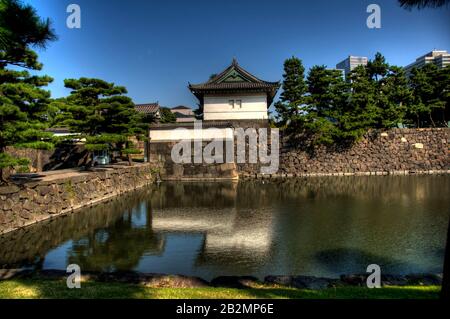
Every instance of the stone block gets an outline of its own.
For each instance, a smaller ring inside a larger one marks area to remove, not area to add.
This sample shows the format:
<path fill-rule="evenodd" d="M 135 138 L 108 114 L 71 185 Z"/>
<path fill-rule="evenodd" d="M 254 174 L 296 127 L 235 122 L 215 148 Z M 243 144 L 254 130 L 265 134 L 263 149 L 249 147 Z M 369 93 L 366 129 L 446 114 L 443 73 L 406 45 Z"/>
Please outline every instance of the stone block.
<path fill-rule="evenodd" d="M 0 195 L 7 195 L 16 193 L 21 189 L 17 186 L 15 185 L 9 185 L 5 186 L 0 186 Z"/>

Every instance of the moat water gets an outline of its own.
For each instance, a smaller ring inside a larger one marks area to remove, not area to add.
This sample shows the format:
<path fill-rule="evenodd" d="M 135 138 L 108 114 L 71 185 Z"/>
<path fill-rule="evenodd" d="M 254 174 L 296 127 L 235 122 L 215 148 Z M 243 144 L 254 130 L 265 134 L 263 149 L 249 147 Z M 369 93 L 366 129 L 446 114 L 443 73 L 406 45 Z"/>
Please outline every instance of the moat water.
<path fill-rule="evenodd" d="M 151 273 L 179 274 L 199 276 L 208 279 L 221 275 L 252 275 L 261 278 L 268 274 L 305 275 L 336 277 L 341 274 L 364 273 L 369 264 L 379 264 L 384 273 L 397 274 L 442 272 L 446 234 L 450 213 L 450 176 L 435 176 L 325 177 L 266 182 L 258 181 L 242 181 L 238 183 L 163 183 L 128 194 L 106 203 L 29 227 L 0 237 L 0 268 L 34 267 L 40 269 L 65 269 L 68 264 L 79 264 L 82 271 L 105 271 L 132 270 Z"/>

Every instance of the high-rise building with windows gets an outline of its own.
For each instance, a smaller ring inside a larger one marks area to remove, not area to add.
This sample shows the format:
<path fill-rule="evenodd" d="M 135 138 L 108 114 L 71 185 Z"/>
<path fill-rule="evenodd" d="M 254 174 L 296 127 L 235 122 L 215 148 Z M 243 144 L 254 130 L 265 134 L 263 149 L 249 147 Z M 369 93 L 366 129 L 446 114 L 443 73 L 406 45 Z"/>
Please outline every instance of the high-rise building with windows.
<path fill-rule="evenodd" d="M 350 56 L 336 65 L 336 69 L 342 70 L 344 71 L 344 75 L 347 77 L 350 72 L 355 68 L 360 65 L 366 66 L 368 62 L 368 58 L 367 57 L 355 56 Z"/>
<path fill-rule="evenodd" d="M 433 63 L 439 68 L 443 68 L 449 65 L 450 65 L 450 54 L 445 50 L 434 50 L 416 59 L 416 61 L 404 67 L 405 73 L 409 76 L 412 69 L 415 68 L 419 68 L 429 63 Z"/>

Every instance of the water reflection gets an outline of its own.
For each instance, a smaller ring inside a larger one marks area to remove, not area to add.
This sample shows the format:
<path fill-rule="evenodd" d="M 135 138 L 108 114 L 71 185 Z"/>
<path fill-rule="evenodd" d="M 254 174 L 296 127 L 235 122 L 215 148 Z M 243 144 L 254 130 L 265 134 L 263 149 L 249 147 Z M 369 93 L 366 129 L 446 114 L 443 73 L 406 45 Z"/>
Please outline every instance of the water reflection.
<path fill-rule="evenodd" d="M 218 275 L 253 275 L 261 277 L 268 274 L 304 274 L 326 276 L 336 276 L 342 273 L 364 272 L 367 264 L 378 263 L 385 272 L 396 273 L 423 272 L 438 272 L 442 270 L 443 252 L 449 209 L 450 178 L 446 176 L 409 176 L 405 177 L 369 177 L 313 178 L 271 182 L 209 183 L 168 183 L 134 192 L 107 203 L 0 237 L 0 267 L 32 266 L 39 268 L 65 268 L 68 263 L 77 263 L 85 270 L 136 270 L 145 272 L 176 273 L 201 276 L 208 279 Z"/>

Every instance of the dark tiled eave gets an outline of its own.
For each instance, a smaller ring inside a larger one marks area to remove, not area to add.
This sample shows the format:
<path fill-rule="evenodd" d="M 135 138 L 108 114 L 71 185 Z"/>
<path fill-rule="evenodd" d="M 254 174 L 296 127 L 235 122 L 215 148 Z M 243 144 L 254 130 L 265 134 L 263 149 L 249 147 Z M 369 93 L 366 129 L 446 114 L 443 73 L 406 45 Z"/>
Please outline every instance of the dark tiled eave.
<path fill-rule="evenodd" d="M 135 106 L 135 110 L 141 113 L 147 114 L 151 114 L 156 113 L 159 109 L 160 107 L 158 103 L 148 103 L 146 104 L 136 104 Z"/>
<path fill-rule="evenodd" d="M 280 82 L 270 82 L 264 81 L 258 78 L 239 66 L 236 60 L 234 58 L 231 65 L 219 74 L 204 83 L 196 84 L 189 84 L 189 88 L 194 95 L 203 103 L 203 95 L 208 94 L 235 93 L 266 93 L 267 95 L 269 105 L 271 104 L 280 86 Z M 227 74 L 233 71 L 237 72 L 242 79 L 242 81 L 225 81 Z"/>
<path fill-rule="evenodd" d="M 277 90 L 280 85 L 278 82 L 273 83 L 269 82 L 260 83 L 242 82 L 226 82 L 228 83 L 222 82 L 224 83 L 209 83 L 194 85 L 189 85 L 189 88 L 193 91 L 209 91 L 213 90 L 217 91 L 232 90 L 249 90 L 247 89 L 254 90 L 264 91 L 271 90 Z"/>

